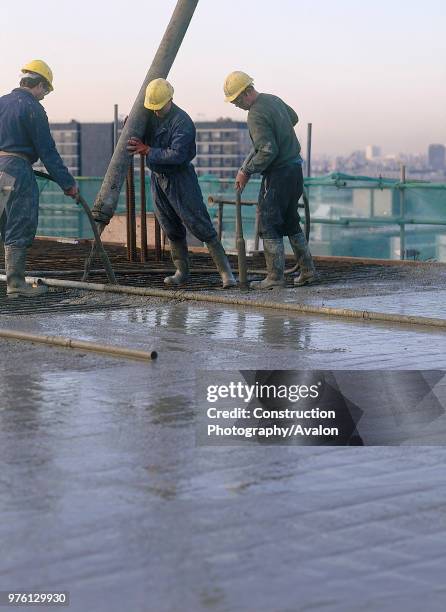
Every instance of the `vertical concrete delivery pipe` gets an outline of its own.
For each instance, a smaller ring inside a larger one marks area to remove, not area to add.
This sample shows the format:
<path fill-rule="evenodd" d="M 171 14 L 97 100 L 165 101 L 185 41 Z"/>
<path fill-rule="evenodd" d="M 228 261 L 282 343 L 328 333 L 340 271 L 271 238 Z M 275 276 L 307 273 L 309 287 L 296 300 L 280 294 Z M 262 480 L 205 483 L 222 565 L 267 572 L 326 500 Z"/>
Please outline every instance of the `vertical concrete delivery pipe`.
<path fill-rule="evenodd" d="M 145 131 L 147 114 L 144 105 L 145 90 L 149 82 L 156 78 L 166 78 L 174 61 L 199 0 L 178 0 L 177 4 L 152 63 L 131 110 L 116 147 L 105 176 L 100 190 L 95 201 L 92 212 L 94 219 L 103 226 L 107 224 L 113 216 L 118 203 L 119 194 L 127 173 L 129 162 L 129 155 L 126 149 L 127 142 L 130 136 L 142 137 Z"/>

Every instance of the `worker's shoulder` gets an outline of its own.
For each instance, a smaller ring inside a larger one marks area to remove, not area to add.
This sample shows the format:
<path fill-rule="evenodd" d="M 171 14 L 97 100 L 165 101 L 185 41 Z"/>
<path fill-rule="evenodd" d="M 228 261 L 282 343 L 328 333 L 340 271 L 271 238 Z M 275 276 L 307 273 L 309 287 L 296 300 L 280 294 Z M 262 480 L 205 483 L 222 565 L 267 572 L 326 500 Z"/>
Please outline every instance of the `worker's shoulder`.
<path fill-rule="evenodd" d="M 255 103 L 252 107 L 253 110 L 257 110 L 257 112 L 267 112 L 271 110 L 277 109 L 277 107 L 281 107 L 285 105 L 285 102 L 279 97 L 273 94 L 260 93 Z"/>
<path fill-rule="evenodd" d="M 173 115 L 172 119 L 176 124 L 190 127 L 196 129 L 193 121 L 187 112 L 183 109 L 176 105 L 173 105 Z"/>
<path fill-rule="evenodd" d="M 46 113 L 44 108 L 34 96 L 28 92 L 20 88 L 16 88 L 1 98 L 2 105 L 13 107 L 17 113 L 33 117 L 38 116 L 46 117 Z"/>
<path fill-rule="evenodd" d="M 11 92 L 0 97 L 0 103 L 4 106 L 21 106 L 21 102 L 26 102 L 26 98 L 21 95 L 21 89 L 15 89 L 11 91 Z"/>
<path fill-rule="evenodd" d="M 252 122 L 256 122 L 262 119 L 269 119 L 276 113 L 278 109 L 284 106 L 284 102 L 277 96 L 270 94 L 260 93 L 254 103 L 249 110 L 248 115 L 248 124 Z"/>

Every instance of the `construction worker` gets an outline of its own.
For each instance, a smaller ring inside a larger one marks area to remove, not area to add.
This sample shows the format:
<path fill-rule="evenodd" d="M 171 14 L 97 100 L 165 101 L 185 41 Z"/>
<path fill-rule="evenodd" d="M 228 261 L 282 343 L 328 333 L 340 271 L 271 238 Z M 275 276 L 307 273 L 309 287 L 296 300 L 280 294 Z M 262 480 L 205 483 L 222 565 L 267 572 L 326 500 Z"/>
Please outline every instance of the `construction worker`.
<path fill-rule="evenodd" d="M 46 113 L 40 102 L 49 92 L 53 91 L 53 75 L 48 65 L 41 60 L 32 60 L 21 69 L 20 86 L 8 94 L 0 97 L 0 216 L 1 234 L 5 247 L 5 264 L 7 280 L 7 297 L 23 296 L 28 297 L 38 296 L 47 292 L 48 288 L 44 284 L 34 287 L 25 283 L 25 272 L 27 249 L 32 245 L 38 225 L 39 193 L 32 166 L 39 158 L 63 190 L 65 194 L 75 199 L 79 193 L 75 180 L 65 166 L 56 149 L 50 130 Z"/>
<path fill-rule="evenodd" d="M 267 276 L 264 280 L 252 282 L 250 286 L 256 289 L 266 289 L 285 285 L 284 276 L 285 257 L 284 253 L 283 236 L 288 236 L 301 273 L 294 280 L 294 286 L 300 286 L 311 282 L 315 276 L 314 264 L 304 235 L 301 228 L 297 205 L 303 189 L 302 159 L 300 155 L 300 146 L 293 127 L 298 121 L 298 117 L 294 110 L 276 96 L 257 92 L 254 87 L 254 81 L 247 73 L 236 71 L 229 74 L 224 83 L 225 100 L 244 110 L 248 110 L 248 127 L 253 147 L 236 176 L 236 189 L 242 191 L 253 174 L 260 172 L 263 176 L 258 201 L 260 216 L 260 235 L 263 239 L 264 251 L 267 268 Z"/>
<path fill-rule="evenodd" d="M 199 240 L 205 243 L 222 279 L 223 289 L 236 285 L 224 248 L 218 238 L 205 205 L 195 170 L 191 162 L 196 155 L 195 130 L 194 123 L 186 112 L 173 103 L 174 89 L 166 79 L 159 78 L 150 82 L 147 87 L 144 105 L 148 112 L 148 126 L 145 138 L 146 144 L 136 137 L 129 138 L 127 149 L 130 154 L 144 154 L 151 172 L 151 187 L 155 211 L 158 221 L 169 239 L 172 259 L 176 269 L 175 274 L 164 279 L 166 286 L 180 286 L 186 283 L 189 276 L 188 249 L 186 239 L 186 228 Z"/>

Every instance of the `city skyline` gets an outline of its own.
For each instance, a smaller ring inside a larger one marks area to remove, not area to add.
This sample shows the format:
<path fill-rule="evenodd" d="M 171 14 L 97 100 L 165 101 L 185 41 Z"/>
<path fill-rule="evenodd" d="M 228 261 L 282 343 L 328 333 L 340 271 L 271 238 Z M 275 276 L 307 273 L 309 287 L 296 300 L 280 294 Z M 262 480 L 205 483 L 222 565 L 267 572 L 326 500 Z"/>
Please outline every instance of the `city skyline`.
<path fill-rule="evenodd" d="M 409 6 L 400 0 L 386 2 L 378 0 L 370 6 L 360 6 L 352 0 L 340 0 L 336 5 L 320 0 L 303 0 L 298 4 L 291 0 L 280 0 L 272 12 L 270 3 L 263 0 L 242 3 L 231 0 L 221 3 L 201 0 L 169 77 L 176 90 L 175 99 L 196 121 L 213 120 L 219 117 L 246 120 L 246 114 L 223 101 L 222 83 L 227 73 L 234 69 L 243 69 L 251 74 L 259 91 L 277 94 L 294 107 L 300 118 L 297 133 L 304 149 L 306 141 L 306 123 L 313 123 L 313 150 L 315 154 L 344 155 L 377 142 L 384 152 L 422 153 L 430 143 L 446 143 L 446 113 L 443 102 L 446 96 L 446 69 L 442 58 L 446 55 L 446 41 L 442 32 L 446 8 L 438 0 L 426 0 L 422 6 Z M 17 86 L 20 66 L 33 57 L 49 62 L 54 72 L 55 91 L 44 102 L 50 121 L 111 121 L 113 114 L 113 104 L 117 103 L 122 114 L 128 113 L 140 87 L 177 0 L 166 0 L 162 3 L 134 1 L 131 11 L 123 11 L 119 2 L 108 3 L 106 12 L 101 6 L 79 0 L 74 13 L 72 4 L 43 0 L 39 4 L 39 28 L 28 16 L 33 4 L 26 0 L 8 7 L 3 22 L 0 50 L 2 57 L 2 94 Z M 19 52 L 11 52 L 19 34 L 21 42 Z"/>

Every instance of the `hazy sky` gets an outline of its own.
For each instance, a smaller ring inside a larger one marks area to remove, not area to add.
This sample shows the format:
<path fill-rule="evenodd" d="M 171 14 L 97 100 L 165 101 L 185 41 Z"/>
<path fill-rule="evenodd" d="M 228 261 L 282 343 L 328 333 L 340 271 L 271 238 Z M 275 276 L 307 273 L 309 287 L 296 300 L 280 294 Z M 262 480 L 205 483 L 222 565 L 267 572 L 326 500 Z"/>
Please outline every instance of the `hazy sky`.
<path fill-rule="evenodd" d="M 175 101 L 195 119 L 214 119 L 221 115 L 244 120 L 247 114 L 223 102 L 222 84 L 227 73 L 238 68 L 253 76 L 258 90 L 279 95 L 298 112 L 301 124 L 297 131 L 304 147 L 307 121 L 313 123 L 313 154 L 344 154 L 371 144 L 381 145 L 385 152 L 424 152 L 430 142 L 446 143 L 446 4 L 444 0 L 376 0 L 369 2 L 354 0 L 201 0 L 169 77 L 176 90 Z M 119 105 L 120 113 L 127 114 L 140 87 L 177 0 L 133 0 L 127 4 L 113 1 L 22 0 L 2 6 L 0 49 L 1 64 L 1 92 L 6 93 L 16 85 L 21 66 L 31 58 L 45 59 L 53 69 L 55 90 L 44 102 L 50 120 L 112 121 L 114 102 Z"/>

